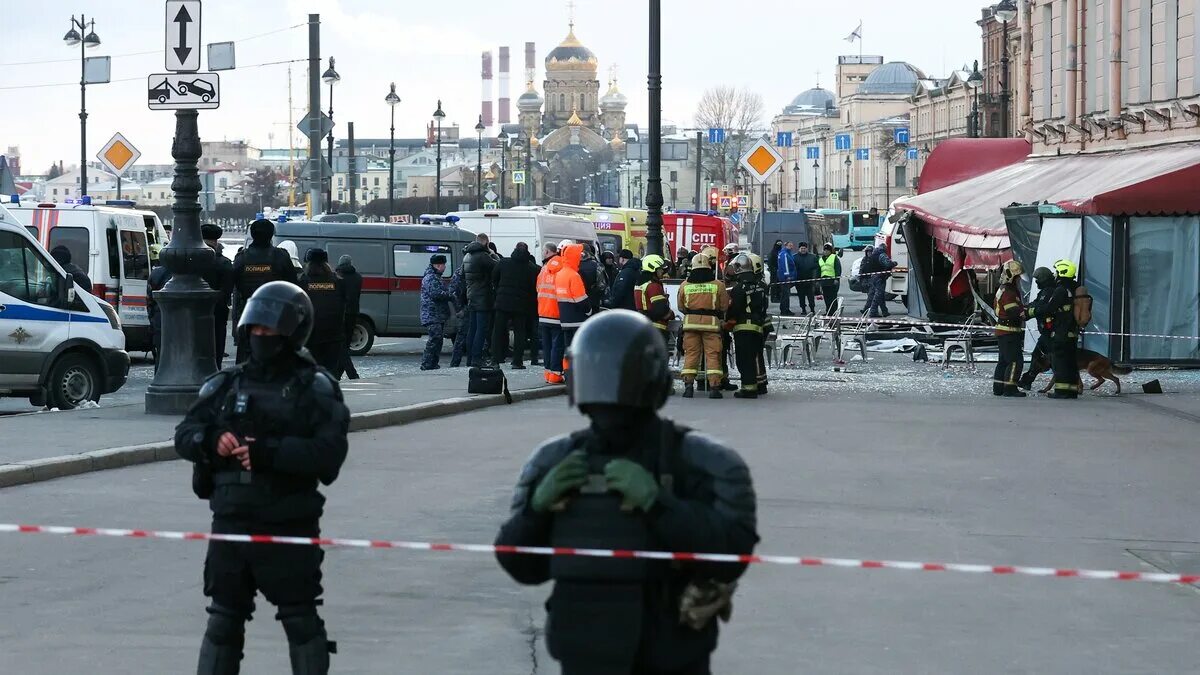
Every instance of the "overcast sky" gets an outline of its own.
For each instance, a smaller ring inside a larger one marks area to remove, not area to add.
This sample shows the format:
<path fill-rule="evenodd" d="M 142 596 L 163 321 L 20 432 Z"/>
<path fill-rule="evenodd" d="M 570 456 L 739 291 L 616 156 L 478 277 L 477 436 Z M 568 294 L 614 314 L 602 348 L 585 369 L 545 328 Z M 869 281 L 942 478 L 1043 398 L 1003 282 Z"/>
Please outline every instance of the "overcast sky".
<path fill-rule="evenodd" d="M 546 53 L 560 42 L 567 32 L 568 2 L 556 0 L 204 0 L 202 43 L 237 40 L 237 71 L 221 73 L 221 109 L 201 112 L 199 123 L 203 140 L 246 139 L 259 146 L 288 146 L 288 65 L 248 66 L 292 59 L 294 124 L 306 106 L 306 20 L 310 11 L 322 15 L 321 57 L 334 56 L 343 81 L 334 88 L 335 136 L 345 135 L 345 121 L 355 121 L 356 138 L 387 138 L 389 110 L 383 100 L 393 79 L 403 102 L 396 108 L 397 137 L 419 137 L 440 97 L 449 122 L 473 128 L 480 110 L 480 53 L 506 44 L 512 49 L 512 99 L 523 91 L 524 42 L 536 42 L 540 92 Z M 697 100 L 706 87 L 721 84 L 743 85 L 763 94 L 768 115 L 775 114 L 797 94 L 818 82 L 830 88 L 838 55 L 860 52 L 843 39 L 863 21 L 864 53 L 910 62 L 936 77 L 980 57 L 978 18 L 985 2 L 968 0 L 841 0 L 817 2 L 813 0 L 663 0 L 664 122 L 691 125 Z M 57 159 L 73 165 L 79 160 L 79 48 L 69 49 L 62 41 L 72 11 L 94 15 L 102 46 L 87 51 L 89 56 L 112 55 L 112 83 L 88 86 L 88 156 L 91 160 L 113 133 L 119 130 L 143 152 L 142 163 L 169 163 L 174 115 L 146 109 L 146 76 L 163 71 L 164 7 L 163 0 L 54 0 L 20 3 L 20 12 L 8 11 L 0 26 L 0 151 L 19 145 L 25 173 L 42 173 Z M 576 34 L 599 58 L 603 93 L 609 66 L 616 63 L 622 91 L 629 97 L 628 121 L 646 123 L 646 0 L 575 0 Z"/>

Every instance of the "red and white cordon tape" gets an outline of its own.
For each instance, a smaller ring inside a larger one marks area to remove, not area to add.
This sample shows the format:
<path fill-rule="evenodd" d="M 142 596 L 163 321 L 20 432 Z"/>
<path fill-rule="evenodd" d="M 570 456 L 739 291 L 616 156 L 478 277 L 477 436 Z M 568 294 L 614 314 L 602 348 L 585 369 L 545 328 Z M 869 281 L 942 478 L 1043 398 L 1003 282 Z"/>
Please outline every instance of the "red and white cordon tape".
<path fill-rule="evenodd" d="M 383 540 L 236 534 L 82 527 L 0 524 L 0 533 L 48 534 L 126 538 L 232 542 L 237 543 L 297 545 L 491 554 L 516 554 L 550 556 L 575 556 L 601 558 L 782 565 L 788 566 L 869 569 L 892 569 L 909 571 L 950 572 L 995 575 L 1019 575 L 1043 577 L 1184 584 L 1200 584 L 1200 574 L 1180 574 L 1003 565 L 968 564 L 787 556 L 761 554 L 747 555 L 629 550 L 516 546 Z"/>

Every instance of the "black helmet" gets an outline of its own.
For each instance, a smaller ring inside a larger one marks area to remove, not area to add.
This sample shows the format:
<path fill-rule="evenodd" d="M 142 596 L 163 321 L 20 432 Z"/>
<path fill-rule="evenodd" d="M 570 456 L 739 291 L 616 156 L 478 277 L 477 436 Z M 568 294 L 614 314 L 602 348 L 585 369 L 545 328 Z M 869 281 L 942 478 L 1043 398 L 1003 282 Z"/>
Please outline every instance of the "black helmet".
<path fill-rule="evenodd" d="M 672 385 L 666 348 L 661 334 L 645 316 L 629 310 L 611 310 L 585 322 L 574 337 L 567 353 L 569 363 L 568 394 L 570 404 L 579 407 L 594 404 L 609 404 L 656 410 L 664 405 Z"/>
<path fill-rule="evenodd" d="M 1033 277 L 1039 288 L 1048 288 L 1054 284 L 1055 275 L 1048 267 L 1037 267 L 1033 273 Z"/>
<path fill-rule="evenodd" d="M 314 310 L 310 298 L 299 286 L 285 281 L 272 281 L 258 288 L 246 303 L 237 327 L 239 331 L 249 331 L 250 326 L 259 325 L 267 327 L 286 337 L 295 351 L 304 346 L 313 328 Z"/>

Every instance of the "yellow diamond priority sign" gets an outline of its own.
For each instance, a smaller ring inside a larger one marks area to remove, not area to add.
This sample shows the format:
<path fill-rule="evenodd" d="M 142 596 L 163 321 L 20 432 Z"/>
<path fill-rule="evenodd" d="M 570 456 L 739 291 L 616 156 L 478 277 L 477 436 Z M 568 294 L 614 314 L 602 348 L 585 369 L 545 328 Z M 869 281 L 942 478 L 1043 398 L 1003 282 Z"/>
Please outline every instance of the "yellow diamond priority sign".
<path fill-rule="evenodd" d="M 784 164 L 784 159 L 765 138 L 760 138 L 740 159 L 741 166 L 747 170 L 751 176 L 760 183 L 764 183 Z"/>
<path fill-rule="evenodd" d="M 141 152 L 119 133 L 116 133 L 101 150 L 96 158 L 112 173 L 117 176 L 121 175 L 140 158 Z"/>

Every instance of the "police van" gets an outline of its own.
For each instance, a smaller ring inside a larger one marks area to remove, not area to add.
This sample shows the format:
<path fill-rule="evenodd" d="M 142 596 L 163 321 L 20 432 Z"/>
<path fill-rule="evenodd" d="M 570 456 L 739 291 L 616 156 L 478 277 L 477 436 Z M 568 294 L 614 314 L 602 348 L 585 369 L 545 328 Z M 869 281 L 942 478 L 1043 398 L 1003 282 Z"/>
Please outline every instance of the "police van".
<path fill-rule="evenodd" d="M 118 315 L 111 305 L 78 287 L 11 212 L 0 206 L 0 396 L 29 398 L 34 405 L 47 405 L 61 409 L 72 409 L 88 401 L 98 401 L 102 395 L 116 391 L 126 382 L 130 364 Z"/>
<path fill-rule="evenodd" d="M 84 196 L 76 200 L 68 200 L 61 203 L 22 200 L 6 205 L 15 217 L 48 252 L 62 245 L 70 251 L 72 263 L 84 269 L 93 283 L 90 292 L 116 308 L 124 330 L 128 349 L 135 351 L 149 351 L 151 344 L 150 326 L 146 308 L 151 250 L 167 244 L 166 231 L 155 212 L 133 209 L 134 202 L 111 200 L 101 203 Z"/>

